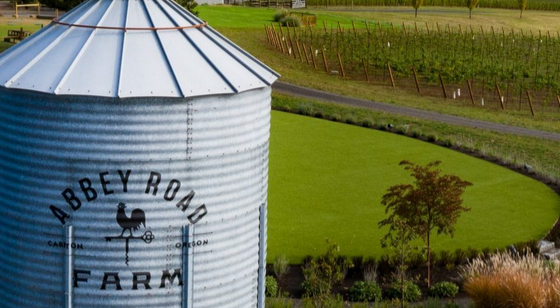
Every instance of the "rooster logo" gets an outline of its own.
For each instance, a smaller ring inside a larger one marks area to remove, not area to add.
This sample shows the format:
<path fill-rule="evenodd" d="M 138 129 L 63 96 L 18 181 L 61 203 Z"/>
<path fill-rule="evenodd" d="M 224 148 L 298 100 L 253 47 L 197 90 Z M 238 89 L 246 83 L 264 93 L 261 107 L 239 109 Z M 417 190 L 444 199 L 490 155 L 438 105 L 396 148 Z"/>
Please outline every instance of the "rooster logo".
<path fill-rule="evenodd" d="M 116 241 L 125 241 L 125 262 L 128 267 L 129 261 L 129 241 L 132 240 L 143 241 L 147 244 L 149 244 L 153 241 L 155 237 L 150 230 L 146 231 L 143 235 L 139 236 L 134 236 L 132 230 L 136 231 L 142 226 L 146 229 L 146 220 L 144 211 L 140 209 L 134 209 L 131 213 L 130 219 L 125 212 L 126 206 L 124 202 L 120 202 L 117 207 L 117 211 L 116 220 L 119 225 L 123 230 L 119 236 L 106 236 L 105 238 L 107 242 Z M 128 229 L 130 235 L 125 238 L 124 234 Z"/>
<path fill-rule="evenodd" d="M 141 225 L 145 228 L 146 226 L 145 221 L 145 214 L 143 210 L 139 209 L 134 209 L 131 214 L 131 218 L 128 218 L 125 212 L 126 207 L 125 203 L 121 202 L 118 205 L 118 209 L 116 218 L 117 222 L 123 229 L 121 236 L 122 237 L 127 229 L 130 233 L 130 237 L 133 237 L 132 230 L 137 231 Z"/>

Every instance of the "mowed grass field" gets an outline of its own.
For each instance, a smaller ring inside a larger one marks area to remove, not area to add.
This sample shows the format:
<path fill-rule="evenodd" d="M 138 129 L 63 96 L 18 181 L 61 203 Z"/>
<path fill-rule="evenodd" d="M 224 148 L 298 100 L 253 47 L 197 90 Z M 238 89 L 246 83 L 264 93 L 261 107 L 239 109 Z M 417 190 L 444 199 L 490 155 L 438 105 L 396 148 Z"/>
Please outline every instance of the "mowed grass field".
<path fill-rule="evenodd" d="M 404 158 L 421 164 L 441 159 L 443 172 L 456 174 L 474 184 L 464 195 L 465 205 L 473 209 L 461 217 L 457 225 L 455 238 L 434 235 L 433 246 L 435 250 L 463 248 L 500 248 L 516 242 L 539 239 L 545 235 L 557 219 L 560 208 L 560 198 L 545 185 L 515 172 L 452 150 L 398 135 L 364 128 L 281 112 L 273 111 L 272 120 L 270 154 L 269 195 L 268 261 L 272 262 L 275 256 L 283 253 L 295 264 L 308 254 L 317 255 L 325 251 L 325 239 L 329 238 L 339 244 L 344 255 L 380 256 L 384 252 L 379 241 L 387 229 L 378 229 L 378 222 L 385 217 L 384 208 L 380 203 L 381 197 L 390 185 L 411 182 L 409 174 L 398 164 Z"/>

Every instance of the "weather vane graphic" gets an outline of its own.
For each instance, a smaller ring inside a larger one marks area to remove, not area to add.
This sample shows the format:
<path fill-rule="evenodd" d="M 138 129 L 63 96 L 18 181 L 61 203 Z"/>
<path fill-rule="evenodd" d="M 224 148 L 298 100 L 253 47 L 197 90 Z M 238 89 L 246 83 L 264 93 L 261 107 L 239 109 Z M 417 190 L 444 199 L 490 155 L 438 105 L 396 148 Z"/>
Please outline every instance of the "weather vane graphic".
<path fill-rule="evenodd" d="M 155 237 L 150 230 L 146 231 L 140 236 L 134 236 L 132 231 L 137 231 L 141 226 L 146 227 L 145 218 L 145 214 L 143 210 L 139 209 L 134 209 L 131 213 L 130 219 L 125 212 L 126 207 L 125 203 L 121 202 L 118 204 L 117 211 L 116 220 L 119 225 L 122 229 L 121 235 L 117 236 L 112 236 L 105 237 L 106 241 L 109 242 L 113 240 L 125 240 L 125 262 L 128 267 L 129 263 L 129 240 L 141 240 L 148 244 L 150 244 Z M 124 235 L 127 230 L 129 231 L 129 235 L 124 237 Z"/>

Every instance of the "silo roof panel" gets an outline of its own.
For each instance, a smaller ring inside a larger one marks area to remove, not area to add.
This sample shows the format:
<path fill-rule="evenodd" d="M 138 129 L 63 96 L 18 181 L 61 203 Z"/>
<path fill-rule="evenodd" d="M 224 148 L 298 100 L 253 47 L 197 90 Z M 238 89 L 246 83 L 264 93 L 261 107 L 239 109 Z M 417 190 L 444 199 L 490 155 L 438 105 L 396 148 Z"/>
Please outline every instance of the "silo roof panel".
<path fill-rule="evenodd" d="M 0 81 L 3 86 L 63 95 L 87 95 L 113 97 L 183 97 L 235 93 L 257 88 L 268 86 L 277 79 L 279 75 L 226 39 L 208 26 L 193 28 L 180 28 L 201 25 L 202 21 L 171 0 L 88 0 L 59 19 L 62 24 L 52 24 L 0 55 Z"/>

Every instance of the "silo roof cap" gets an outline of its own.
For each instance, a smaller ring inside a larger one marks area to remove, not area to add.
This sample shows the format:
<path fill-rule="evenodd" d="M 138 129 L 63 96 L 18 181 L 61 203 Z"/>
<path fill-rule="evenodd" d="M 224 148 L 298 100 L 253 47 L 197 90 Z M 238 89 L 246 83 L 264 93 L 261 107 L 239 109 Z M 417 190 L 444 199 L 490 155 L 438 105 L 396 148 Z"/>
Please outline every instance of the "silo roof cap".
<path fill-rule="evenodd" d="M 228 94 L 269 86 L 278 78 L 278 74 L 234 44 L 172 0 L 88 0 L 33 35 L 0 55 L 0 84 L 7 88 L 23 89 L 61 95 L 84 95 L 108 97 L 191 97 L 207 95 Z"/>

